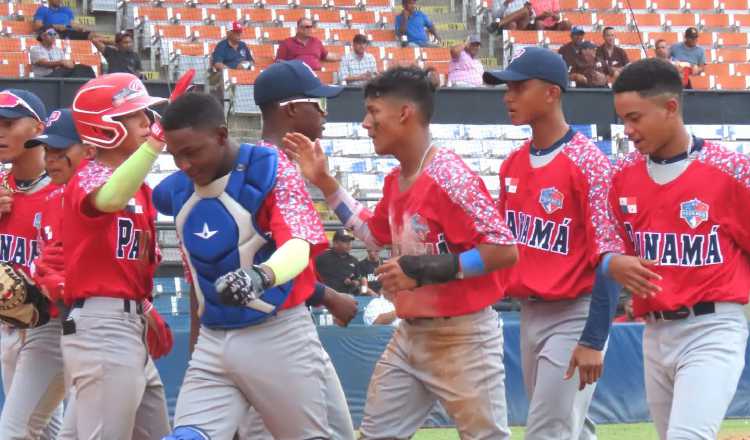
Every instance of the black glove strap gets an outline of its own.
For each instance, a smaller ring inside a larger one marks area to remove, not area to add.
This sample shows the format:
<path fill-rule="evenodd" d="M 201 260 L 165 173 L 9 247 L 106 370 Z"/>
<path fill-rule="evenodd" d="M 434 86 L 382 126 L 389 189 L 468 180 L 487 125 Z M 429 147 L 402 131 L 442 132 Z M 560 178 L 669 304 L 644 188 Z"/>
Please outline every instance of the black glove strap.
<path fill-rule="evenodd" d="M 441 254 L 439 255 L 407 256 L 401 256 L 398 260 L 399 265 L 404 273 L 409 277 L 417 281 L 419 287 L 428 284 L 438 284 L 448 282 L 456 279 L 460 268 L 458 255 L 452 254 Z"/>

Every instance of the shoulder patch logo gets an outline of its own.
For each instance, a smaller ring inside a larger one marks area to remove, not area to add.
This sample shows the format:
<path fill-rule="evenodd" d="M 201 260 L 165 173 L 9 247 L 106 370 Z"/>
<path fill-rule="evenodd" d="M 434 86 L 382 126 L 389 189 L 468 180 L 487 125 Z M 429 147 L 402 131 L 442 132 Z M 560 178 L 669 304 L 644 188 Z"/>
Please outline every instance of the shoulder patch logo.
<path fill-rule="evenodd" d="M 564 195 L 558 190 L 554 187 L 542 189 L 540 193 L 539 201 L 542 207 L 547 214 L 552 214 L 558 210 L 562 209 L 564 200 Z"/>
<path fill-rule="evenodd" d="M 680 203 L 680 218 L 686 221 L 687 224 L 693 229 L 697 228 L 699 225 L 708 220 L 709 206 L 708 204 L 703 202 L 696 198 Z"/>

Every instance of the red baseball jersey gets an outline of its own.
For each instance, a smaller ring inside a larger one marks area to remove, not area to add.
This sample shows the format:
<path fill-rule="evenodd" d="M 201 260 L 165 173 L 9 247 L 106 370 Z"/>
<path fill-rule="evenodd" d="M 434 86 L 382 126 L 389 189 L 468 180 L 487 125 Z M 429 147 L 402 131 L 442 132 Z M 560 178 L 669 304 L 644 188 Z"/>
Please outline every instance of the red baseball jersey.
<path fill-rule="evenodd" d="M 47 195 L 41 217 L 38 234 L 43 246 L 57 241 L 62 241 L 61 231 L 64 205 L 63 204 L 65 186 L 59 186 Z"/>
<path fill-rule="evenodd" d="M 90 204 L 88 195 L 104 184 L 114 170 L 96 161 L 84 161 L 66 186 L 62 235 L 66 258 L 66 285 L 65 290 L 66 304 L 78 299 L 98 296 L 105 297 L 117 297 L 138 300 L 150 297 L 155 270 L 159 260 L 156 244 L 155 224 L 156 212 L 151 199 L 151 189 L 143 183 L 124 210 L 113 213 L 98 213 Z"/>
<path fill-rule="evenodd" d="M 625 241 L 627 253 L 657 262 L 650 269 L 662 276 L 662 280 L 654 282 L 663 288 L 654 298 L 645 300 L 638 297 L 633 298 L 634 315 L 639 316 L 651 311 L 668 311 L 702 302 L 726 302 L 747 303 L 750 289 L 750 162 L 748 156 L 728 150 L 716 143 L 698 140 L 703 143 L 703 147 L 691 154 L 691 163 L 677 178 L 663 185 L 657 183 L 649 176 L 646 156 L 633 152 L 618 162 L 614 170 L 610 199 L 618 224 L 618 230 Z"/>
<path fill-rule="evenodd" d="M 367 222 L 374 239 L 382 245 L 391 245 L 394 255 L 425 255 L 447 253 L 460 253 L 482 244 L 513 245 L 515 241 L 496 210 L 491 197 L 482 180 L 454 153 L 449 150 L 438 148 L 432 160 L 413 184 L 403 192 L 399 189 L 399 179 L 400 167 L 395 168 L 385 179 L 382 199 Z M 394 294 L 394 302 L 398 316 L 403 318 L 454 316 L 472 313 L 494 303 L 503 297 L 504 291 L 496 271 L 482 276 L 421 287 L 411 291 L 401 292 Z"/>
<path fill-rule="evenodd" d="M 10 189 L 14 191 L 12 209 L 10 213 L 4 214 L 0 218 L 0 261 L 9 263 L 14 267 L 30 274 L 30 266 L 32 262 L 39 254 L 38 229 L 41 223 L 42 212 L 45 207 L 47 196 L 60 187 L 50 183 L 48 178 L 38 183 L 30 191 L 19 191 L 13 174 L 1 175 L 2 180 L 6 181 Z"/>
<path fill-rule="evenodd" d="M 518 243 L 519 260 L 516 265 L 502 272 L 509 295 L 516 297 L 536 296 L 548 300 L 571 299 L 591 292 L 594 282 L 595 270 L 603 253 L 624 251 L 622 241 L 617 234 L 608 203 L 608 194 L 611 176 L 611 166 L 606 156 L 585 136 L 576 131 L 547 165 L 535 168 L 531 166 L 531 140 L 526 142 L 503 162 L 499 175 L 501 187 L 498 207 Z"/>

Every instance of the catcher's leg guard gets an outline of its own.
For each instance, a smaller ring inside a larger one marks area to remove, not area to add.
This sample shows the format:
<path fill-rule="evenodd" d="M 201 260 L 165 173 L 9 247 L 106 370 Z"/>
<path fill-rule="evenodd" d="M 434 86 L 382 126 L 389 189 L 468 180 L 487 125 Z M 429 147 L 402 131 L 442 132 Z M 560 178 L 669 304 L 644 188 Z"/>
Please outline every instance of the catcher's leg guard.
<path fill-rule="evenodd" d="M 199 428 L 195 426 L 191 426 L 181 426 L 175 427 L 173 431 L 167 436 L 161 440 L 211 440 L 209 435 Z"/>

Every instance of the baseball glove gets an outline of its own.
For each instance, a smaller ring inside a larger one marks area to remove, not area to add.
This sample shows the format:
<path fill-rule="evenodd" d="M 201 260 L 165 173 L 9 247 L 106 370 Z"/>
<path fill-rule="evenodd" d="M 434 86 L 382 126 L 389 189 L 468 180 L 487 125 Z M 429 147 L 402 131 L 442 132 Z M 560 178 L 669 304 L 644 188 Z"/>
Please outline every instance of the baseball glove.
<path fill-rule="evenodd" d="M 6 263 L 0 263 L 0 319 L 18 328 L 30 328 L 42 325 L 48 322 L 50 318 L 49 302 L 37 287 L 31 283 L 23 272 L 18 271 Z"/>

